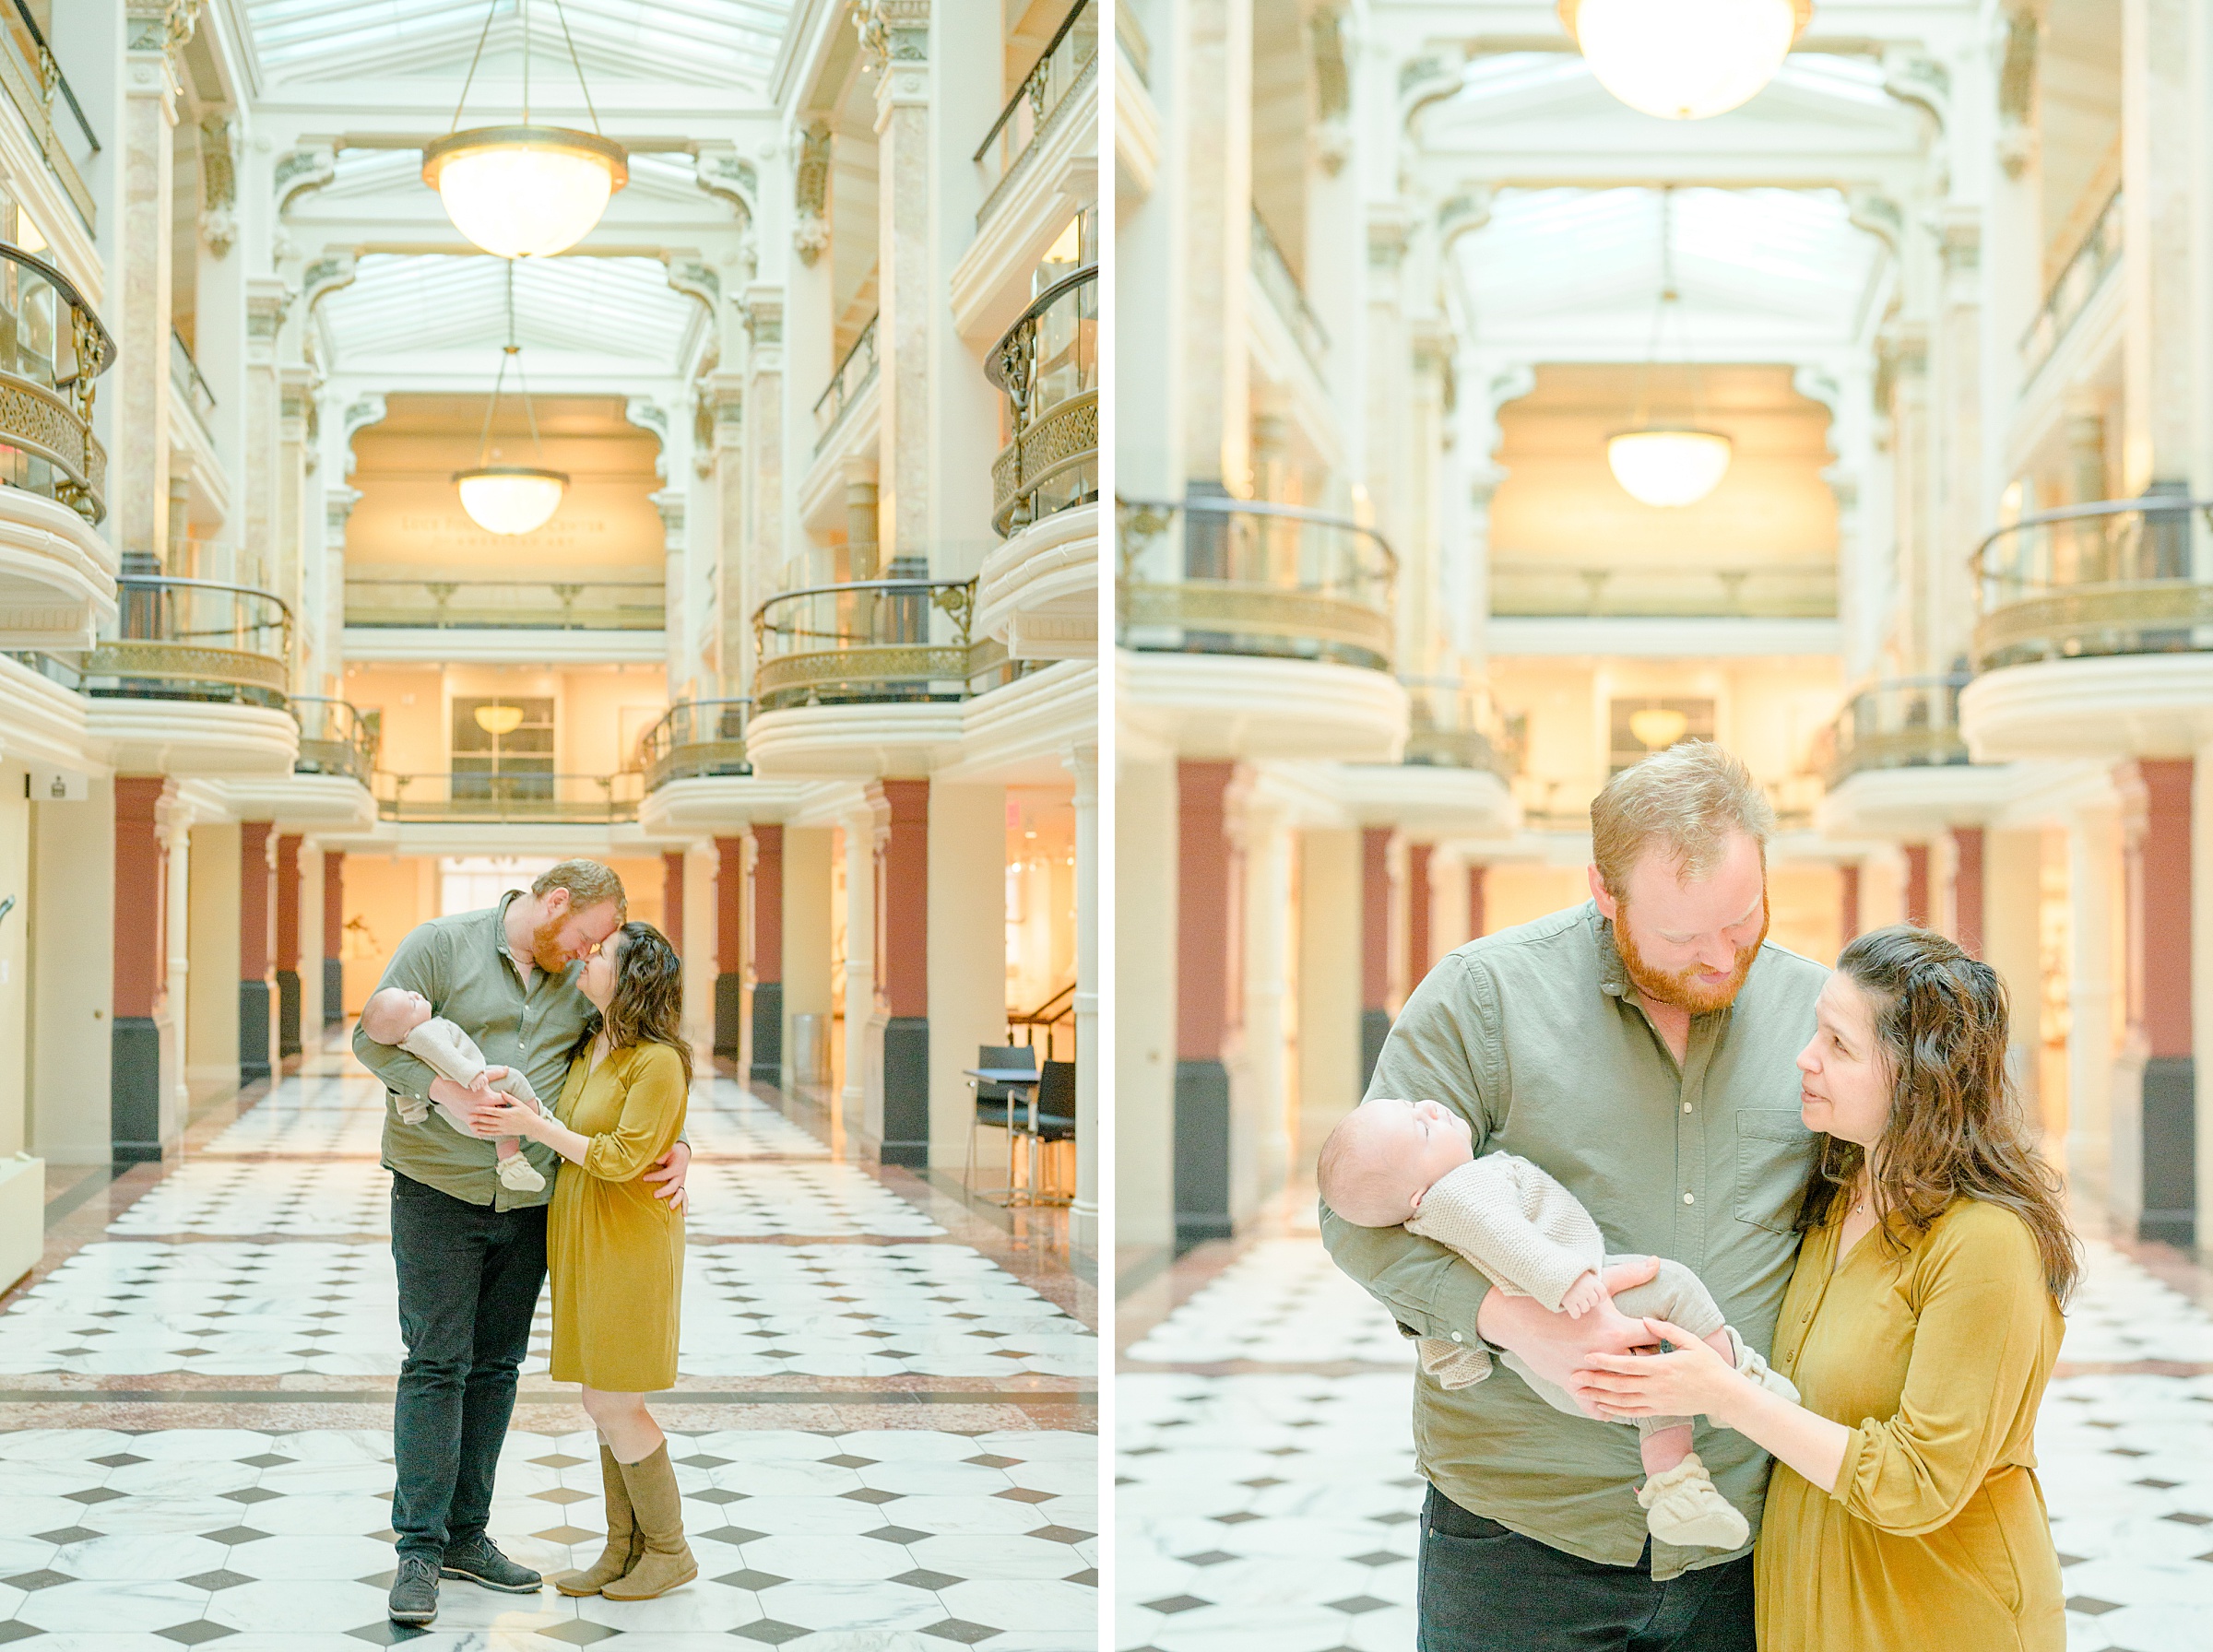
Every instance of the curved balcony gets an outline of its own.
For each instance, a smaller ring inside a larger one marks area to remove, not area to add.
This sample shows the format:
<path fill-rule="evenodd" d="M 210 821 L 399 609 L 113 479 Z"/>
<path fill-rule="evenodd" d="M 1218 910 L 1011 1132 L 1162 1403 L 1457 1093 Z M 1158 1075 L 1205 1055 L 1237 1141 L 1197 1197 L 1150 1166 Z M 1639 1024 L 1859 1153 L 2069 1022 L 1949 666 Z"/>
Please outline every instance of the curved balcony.
<path fill-rule="evenodd" d="M 746 754 L 744 737 L 752 702 L 743 698 L 682 702 L 673 705 L 639 740 L 636 767 L 643 775 L 643 789 L 649 794 L 670 781 L 706 777 L 744 776 L 753 772 Z"/>
<path fill-rule="evenodd" d="M 399 823 L 617 824 L 635 820 L 641 794 L 640 774 L 633 769 L 611 774 L 563 774 L 538 772 L 482 772 L 418 774 L 377 773 L 374 785 L 379 818 Z"/>
<path fill-rule="evenodd" d="M 1004 651 L 993 643 L 971 640 L 975 581 L 887 579 L 811 587 L 781 594 L 764 601 L 754 616 L 757 662 L 753 702 L 761 714 L 807 705 L 959 701 L 976 691 L 974 679 L 1004 665 Z"/>
<path fill-rule="evenodd" d="M 1402 678 L 1408 695 L 1409 723 L 1402 760 L 1403 764 L 1486 772 L 1509 783 L 1522 768 L 1520 732 L 1500 714 L 1486 688 L 1450 678 Z"/>
<path fill-rule="evenodd" d="M 1380 536 L 1353 521 L 1297 506 L 1201 496 L 1179 503 L 1120 501 L 1120 643 L 1132 650 L 1258 655 L 1336 663 L 1388 672 L 1392 655 L 1395 557 Z"/>
<path fill-rule="evenodd" d="M 1993 532 L 1978 547 L 1972 558 L 1980 617 L 1973 636 L 1973 656 L 1979 672 L 2043 660 L 2200 651 L 2213 647 L 2213 548 L 2205 531 L 2213 527 L 2213 501 L 2155 495 L 2138 499 L 2088 503 L 2035 513 Z"/>
<path fill-rule="evenodd" d="M 80 663 L 86 692 L 96 697 L 210 702 L 284 710 L 288 701 L 292 620 L 289 607 L 273 593 L 219 583 L 154 575 L 125 575 L 119 579 L 117 619 Z"/>
<path fill-rule="evenodd" d="M 299 750 L 294 764 L 295 773 L 350 777 L 365 786 L 372 785 L 379 746 L 378 728 L 348 702 L 298 696 L 290 701 L 290 709 L 300 726 Z"/>
<path fill-rule="evenodd" d="M 0 481 L 66 504 L 90 524 L 105 516 L 106 454 L 91 433 L 95 380 L 115 360 L 115 344 L 100 319 L 68 278 L 52 265 L 13 245 L 0 242 Z"/>
<path fill-rule="evenodd" d="M 1098 16 L 1091 0 L 1081 0 L 1071 11 L 1003 109 L 973 157 L 985 185 L 985 197 L 976 216 L 980 230 L 1016 176 L 1025 170 L 1061 124 L 1062 111 L 1079 108 L 1075 95 L 1097 78 Z"/>
<path fill-rule="evenodd" d="M 1008 398 L 1010 440 L 993 464 L 993 527 L 1002 537 L 1011 537 L 1043 517 L 1097 499 L 1099 444 L 1096 266 L 1092 265 L 1064 278 L 1041 293 L 995 346 L 986 360 L 986 373 Z"/>
<path fill-rule="evenodd" d="M 1863 688 L 1850 698 L 1831 726 L 1817 738 L 1810 766 L 1821 774 L 1824 785 L 1833 790 L 1855 773 L 1900 768 L 1948 766 L 1970 762 L 1968 747 L 1959 726 L 1959 695 L 1970 678 L 1959 676 L 1889 679 Z"/>

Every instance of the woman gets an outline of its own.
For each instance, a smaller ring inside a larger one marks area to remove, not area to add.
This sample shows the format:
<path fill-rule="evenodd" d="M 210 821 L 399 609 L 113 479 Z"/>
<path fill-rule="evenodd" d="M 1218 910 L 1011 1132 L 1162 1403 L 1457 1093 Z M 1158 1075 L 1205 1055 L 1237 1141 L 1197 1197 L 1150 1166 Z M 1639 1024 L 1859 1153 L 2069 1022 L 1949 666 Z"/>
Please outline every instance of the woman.
<path fill-rule="evenodd" d="M 1798 1222 L 1805 1237 L 1776 1334 L 1773 1364 L 1800 1388 L 1803 1405 L 1757 1389 L 1686 1330 L 1647 1320 L 1664 1354 L 1591 1356 L 1592 1386 L 1601 1409 L 1614 1415 L 1698 1414 L 1744 1434 L 1775 1456 L 1755 1563 L 1757 1638 L 1763 1652 L 1884 1652 L 1912 1646 L 2062 1652 L 2066 1641 L 2058 1564 L 2033 1468 L 2032 1434 L 2039 1403 L 2062 1342 L 2061 1311 L 2080 1268 L 2053 1174 L 2036 1153 L 2006 1073 L 2007 1001 L 1995 972 L 1937 934 L 1901 926 L 1870 933 L 1847 946 L 1817 1006 L 1817 1033 L 1799 1057 L 1804 1122 L 1821 1137 Z"/>
<path fill-rule="evenodd" d="M 547 1217 L 548 1261 L 553 1291 L 551 1377 L 583 1384 L 582 1403 L 599 1431 L 609 1532 L 607 1548 L 594 1567 L 550 1579 L 563 1594 L 651 1599 L 697 1576 L 697 1565 L 683 1536 L 678 1487 L 662 1432 L 645 1408 L 645 1393 L 675 1384 L 684 1241 L 682 1218 L 641 1178 L 669 1150 L 683 1127 L 692 1068 L 680 1030 L 681 964 L 670 943 L 651 925 L 631 921 L 586 961 L 579 985 L 598 1011 L 580 1037 L 561 1097 L 551 1116 L 508 1103 L 487 1132 L 528 1134 L 562 1157 Z"/>

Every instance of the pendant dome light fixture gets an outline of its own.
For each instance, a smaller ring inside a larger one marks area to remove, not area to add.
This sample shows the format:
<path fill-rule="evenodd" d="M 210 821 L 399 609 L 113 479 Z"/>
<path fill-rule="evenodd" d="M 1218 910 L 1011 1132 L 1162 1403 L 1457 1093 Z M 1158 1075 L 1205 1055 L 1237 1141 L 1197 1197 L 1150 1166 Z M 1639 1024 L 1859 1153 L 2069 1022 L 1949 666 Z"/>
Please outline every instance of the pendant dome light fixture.
<path fill-rule="evenodd" d="M 1700 427 L 1697 372 L 1682 326 L 1672 254 L 1672 185 L 1661 191 L 1661 238 L 1662 286 L 1654 317 L 1651 346 L 1642 372 L 1636 427 L 1609 436 L 1606 451 L 1610 468 L 1619 484 L 1641 503 L 1660 508 L 1682 508 L 1704 499 L 1720 484 L 1731 464 L 1734 447 L 1728 436 Z M 1651 387 L 1671 315 L 1682 338 L 1684 363 L 1690 374 L 1690 418 L 1683 424 L 1656 423 L 1651 416 Z"/>
<path fill-rule="evenodd" d="M 1604 88 L 1630 108 L 1663 119 L 1699 120 L 1722 113 L 1746 102 L 1770 81 L 1812 17 L 1812 0 L 1557 0 L 1557 14 Z"/>
<path fill-rule="evenodd" d="M 520 124 L 458 130 L 461 115 L 499 0 L 491 0 L 449 134 L 424 148 L 421 176 L 437 192 L 455 227 L 488 254 L 509 258 L 552 255 L 576 243 L 598 224 L 614 192 L 628 183 L 627 152 L 601 132 L 560 0 L 552 1 L 592 124 L 592 132 L 533 124 L 530 112 L 529 0 L 513 0 L 523 29 L 523 111 Z"/>
<path fill-rule="evenodd" d="M 464 510 L 479 525 L 494 534 L 514 537 L 531 533 L 551 517 L 562 499 L 570 478 L 564 473 L 543 466 L 541 443 L 519 358 L 520 347 L 516 339 L 514 297 L 515 264 L 511 261 L 505 266 L 507 339 L 480 436 L 479 465 L 453 475 Z M 521 466 L 494 463 L 502 455 L 491 441 L 491 429 L 509 364 L 513 363 L 538 466 Z"/>

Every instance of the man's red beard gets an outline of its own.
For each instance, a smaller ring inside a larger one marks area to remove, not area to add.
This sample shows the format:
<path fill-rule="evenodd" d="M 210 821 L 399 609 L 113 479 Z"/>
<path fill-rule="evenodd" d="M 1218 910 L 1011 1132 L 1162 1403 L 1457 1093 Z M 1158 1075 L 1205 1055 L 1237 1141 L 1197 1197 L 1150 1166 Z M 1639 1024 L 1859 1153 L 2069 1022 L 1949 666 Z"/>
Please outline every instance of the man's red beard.
<path fill-rule="evenodd" d="M 550 974 L 562 974 L 571 961 L 560 944 L 559 938 L 564 923 L 560 919 L 551 919 L 535 927 L 531 937 L 531 949 L 533 961 L 537 967 Z"/>
<path fill-rule="evenodd" d="M 1631 983 L 1642 997 L 1699 1015 L 1728 1008 L 1741 990 L 1769 930 L 1769 919 L 1768 899 L 1763 890 L 1760 935 L 1738 951 L 1729 980 L 1718 985 L 1708 985 L 1700 979 L 1706 972 L 1698 965 L 1677 972 L 1664 972 L 1651 965 L 1638 951 L 1628 922 L 1627 903 L 1618 906 L 1614 926 L 1614 942 Z"/>

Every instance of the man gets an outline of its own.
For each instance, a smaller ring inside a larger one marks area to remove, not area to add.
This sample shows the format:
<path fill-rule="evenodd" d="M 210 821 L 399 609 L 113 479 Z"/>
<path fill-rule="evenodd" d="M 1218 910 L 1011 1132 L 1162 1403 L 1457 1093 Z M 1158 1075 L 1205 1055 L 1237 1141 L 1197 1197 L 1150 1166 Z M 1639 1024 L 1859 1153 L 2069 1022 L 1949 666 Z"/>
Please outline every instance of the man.
<path fill-rule="evenodd" d="M 498 1182 L 493 1140 L 463 1136 L 437 1114 L 408 1126 L 390 1106 L 385 1125 L 381 1162 L 394 1173 L 390 1224 L 406 1354 L 396 1399 L 394 1526 L 400 1560 L 387 1606 L 392 1621 L 420 1626 L 434 1620 L 441 1575 L 514 1593 L 536 1593 L 541 1575 L 505 1558 L 486 1533 L 496 1469 L 546 1268 L 546 1211 L 558 1161 L 550 1148 L 526 1140 L 522 1149 L 546 1179 L 543 1189 L 515 1192 Z M 583 961 L 623 924 L 627 902 L 618 875 L 598 861 L 562 861 L 491 909 L 439 917 L 406 937 L 379 985 L 414 990 L 474 1038 L 492 1066 L 469 1088 L 438 1076 L 416 1056 L 355 1032 L 353 1051 L 393 1094 L 451 1105 L 472 1118 L 497 1103 L 488 1085 L 515 1067 L 550 1107 L 563 1087 L 570 1052 L 593 1010 L 578 985 Z M 690 1150 L 681 1140 L 646 1178 L 680 1210 Z"/>
<path fill-rule="evenodd" d="M 1592 805 L 1592 903 L 1463 946 L 1438 964 L 1412 996 L 1383 1047 L 1367 1095 L 1442 1101 L 1470 1120 L 1475 1151 L 1509 1150 L 1533 1161 L 1573 1191 L 1597 1220 L 1611 1251 L 1672 1257 L 1700 1275 L 1731 1324 L 1766 1354 L 1798 1246 L 1793 1224 L 1811 1143 L 1798 1115 L 1795 1056 L 1811 1033 L 1823 968 L 1766 942 L 1765 856 L 1773 813 L 1744 765 L 1717 746 L 1692 741 L 1616 774 Z M 1558 1413 L 1502 1368 L 1457 1392 L 1418 1377 L 1414 1427 L 1426 1480 L 1417 1604 L 1420 1652 L 1754 1652 L 1750 1545 L 1731 1553 L 1651 1544 L 1632 1490 L 1641 1477 L 1635 1430 Z M 1358 1229 L 1323 1209 L 1322 1234 L 1336 1262 L 1391 1310 L 1405 1334 L 1508 1348 L 1580 1398 L 1576 1371 L 1589 1351 L 1624 1351 L 1647 1339 L 1639 1326 L 1609 1307 L 1574 1321 L 1499 1292 L 1450 1250 L 1397 1228 Z M 1757 1531 L 1769 1459 L 1740 1435 L 1702 1426 L 1698 1446 L 1718 1486 Z M 1615 1290 L 1647 1276 L 1650 1263 L 1608 1278 Z"/>

